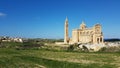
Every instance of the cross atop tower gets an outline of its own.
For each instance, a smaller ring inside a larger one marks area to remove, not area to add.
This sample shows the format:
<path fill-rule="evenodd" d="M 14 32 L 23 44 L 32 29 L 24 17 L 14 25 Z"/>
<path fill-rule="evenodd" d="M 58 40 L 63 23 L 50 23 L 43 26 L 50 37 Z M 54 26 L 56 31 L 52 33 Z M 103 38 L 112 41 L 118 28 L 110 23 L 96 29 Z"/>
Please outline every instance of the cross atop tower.
<path fill-rule="evenodd" d="M 64 37 L 64 43 L 67 44 L 69 43 L 68 30 L 68 18 L 66 17 L 65 23 L 65 27 L 64 32 L 65 30 Z"/>
<path fill-rule="evenodd" d="M 68 17 L 66 15 L 66 21 L 65 19 L 66 23 L 68 21 Z"/>

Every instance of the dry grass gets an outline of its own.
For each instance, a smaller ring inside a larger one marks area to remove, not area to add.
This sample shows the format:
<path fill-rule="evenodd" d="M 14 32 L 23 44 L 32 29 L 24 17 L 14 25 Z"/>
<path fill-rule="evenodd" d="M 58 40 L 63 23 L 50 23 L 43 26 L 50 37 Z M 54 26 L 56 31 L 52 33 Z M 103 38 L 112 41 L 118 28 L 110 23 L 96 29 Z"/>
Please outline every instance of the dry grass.
<path fill-rule="evenodd" d="M 120 53 L 90 53 L 74 52 L 59 51 L 49 50 L 41 50 L 43 49 L 37 50 L 23 50 L 7 49 L 0 49 L 0 66 L 5 65 L 10 65 L 10 67 L 14 68 L 15 65 L 15 67 L 17 66 L 28 67 L 45 68 L 55 68 L 54 64 L 58 65 L 61 64 L 60 66 L 65 65 L 63 64 L 67 64 L 68 65 L 62 68 L 73 68 L 74 65 L 75 67 L 76 68 L 80 68 L 78 67 L 76 66 L 78 65 L 79 67 L 79 65 L 83 67 L 83 68 L 87 68 L 87 67 L 91 68 L 95 68 L 97 66 L 99 68 L 103 68 L 104 66 L 104 68 L 108 67 L 109 68 L 109 67 L 113 68 L 120 67 Z M 73 65 L 70 67 L 69 67 L 72 63 Z M 11 67 L 11 64 L 15 64 L 13 65 Z M 45 61 L 40 61 L 43 60 Z"/>
<path fill-rule="evenodd" d="M 118 67 L 120 67 L 120 63 L 119 65 L 120 61 L 120 57 L 119 53 L 85 53 L 71 52 L 60 52 L 46 51 L 36 51 L 35 53 L 31 53 L 31 55 L 36 55 L 37 57 L 41 57 L 47 59 L 55 60 L 59 61 L 63 61 L 76 63 L 87 64 L 92 64 L 96 63 L 100 65 L 104 65 L 105 64 L 110 65 L 114 65 Z M 40 53 L 39 54 L 39 55 L 36 54 Z"/>

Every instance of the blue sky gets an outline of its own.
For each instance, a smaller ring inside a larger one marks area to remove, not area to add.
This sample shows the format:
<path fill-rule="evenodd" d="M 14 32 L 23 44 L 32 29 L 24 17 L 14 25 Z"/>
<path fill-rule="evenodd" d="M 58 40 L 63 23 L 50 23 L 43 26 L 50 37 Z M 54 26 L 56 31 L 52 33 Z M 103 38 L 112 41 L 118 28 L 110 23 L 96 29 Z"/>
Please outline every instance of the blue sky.
<path fill-rule="evenodd" d="M 105 38 L 120 38 L 120 29 L 119 31 L 120 25 L 120 0 L 0 0 L 0 36 L 9 36 L 16 37 L 35 38 L 63 38 L 64 36 L 64 24 L 66 16 L 68 17 L 69 23 L 69 35 L 71 38 L 72 30 L 72 29 L 79 28 L 80 25 L 83 20 L 84 20 L 87 26 L 90 27 L 91 27 L 97 23 L 100 23 L 102 26 L 102 28 L 104 35 Z"/>

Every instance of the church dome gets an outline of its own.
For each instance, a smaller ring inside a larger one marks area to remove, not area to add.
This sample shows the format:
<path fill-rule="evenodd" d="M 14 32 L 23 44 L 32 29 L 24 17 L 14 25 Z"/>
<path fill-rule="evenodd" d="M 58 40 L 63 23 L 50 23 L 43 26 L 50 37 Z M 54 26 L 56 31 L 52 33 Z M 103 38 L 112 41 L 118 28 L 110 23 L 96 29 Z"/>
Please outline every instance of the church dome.
<path fill-rule="evenodd" d="M 95 26 L 101 26 L 98 22 Z"/>

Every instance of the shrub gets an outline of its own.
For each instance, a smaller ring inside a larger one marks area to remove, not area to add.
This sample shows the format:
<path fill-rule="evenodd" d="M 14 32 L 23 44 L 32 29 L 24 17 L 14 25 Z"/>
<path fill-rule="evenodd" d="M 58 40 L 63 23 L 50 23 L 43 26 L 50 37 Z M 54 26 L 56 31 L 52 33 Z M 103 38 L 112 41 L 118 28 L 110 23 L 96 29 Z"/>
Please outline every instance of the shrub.
<path fill-rule="evenodd" d="M 69 51 L 73 51 L 74 49 L 74 45 L 70 45 L 67 50 Z"/>
<path fill-rule="evenodd" d="M 76 43 L 72 45 L 69 45 L 68 49 L 66 50 L 71 51 L 79 51 L 78 46 L 80 46 Z"/>
<path fill-rule="evenodd" d="M 23 43 L 15 42 L 1 42 L 0 47 L 1 48 L 14 48 L 18 46 L 21 46 L 22 44 Z"/>
<path fill-rule="evenodd" d="M 100 52 L 104 52 L 108 49 L 106 47 L 102 47 L 99 51 Z"/>
<path fill-rule="evenodd" d="M 113 46 L 115 47 L 104 47 L 99 50 L 99 52 L 120 52 L 120 47 Z"/>
<path fill-rule="evenodd" d="M 36 49 L 34 50 L 39 49 L 39 47 L 44 46 L 44 43 L 40 43 L 38 44 L 34 42 L 30 41 L 26 41 L 28 42 L 23 42 L 23 44 L 15 49 L 19 50 L 21 49 L 25 50 L 26 49 Z"/>

